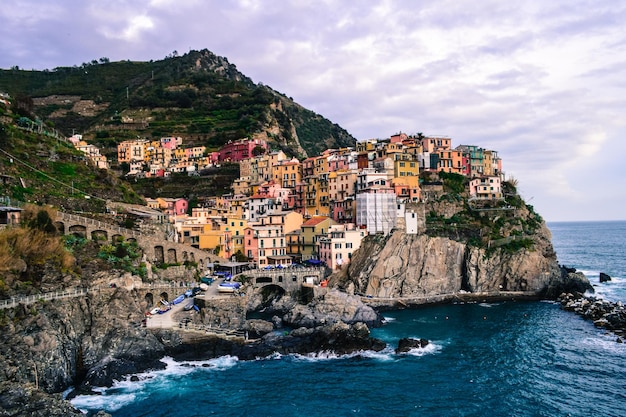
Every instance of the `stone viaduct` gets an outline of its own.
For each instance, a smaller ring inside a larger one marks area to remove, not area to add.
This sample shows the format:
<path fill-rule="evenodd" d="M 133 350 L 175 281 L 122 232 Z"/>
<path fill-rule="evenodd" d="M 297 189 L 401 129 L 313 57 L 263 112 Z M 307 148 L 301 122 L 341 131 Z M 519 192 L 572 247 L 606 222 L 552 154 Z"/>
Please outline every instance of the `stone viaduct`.
<path fill-rule="evenodd" d="M 155 263 L 166 263 L 171 264 L 187 262 L 195 262 L 202 271 L 208 263 L 217 262 L 223 263 L 228 261 L 209 252 L 185 244 L 168 241 L 156 234 L 148 234 L 120 227 L 93 219 L 57 211 L 57 218 L 55 224 L 62 234 L 72 234 L 93 240 L 113 242 L 122 237 L 125 241 L 135 241 L 143 251 L 147 261 Z"/>
<path fill-rule="evenodd" d="M 287 294 L 293 294 L 297 292 L 304 286 L 314 287 L 319 285 L 325 277 L 325 269 L 312 267 L 304 268 L 299 268 L 287 267 L 289 268 L 267 270 L 263 269 L 248 270 L 240 274 L 249 279 L 254 288 L 261 288 L 269 286 L 276 286 L 282 288 Z"/>

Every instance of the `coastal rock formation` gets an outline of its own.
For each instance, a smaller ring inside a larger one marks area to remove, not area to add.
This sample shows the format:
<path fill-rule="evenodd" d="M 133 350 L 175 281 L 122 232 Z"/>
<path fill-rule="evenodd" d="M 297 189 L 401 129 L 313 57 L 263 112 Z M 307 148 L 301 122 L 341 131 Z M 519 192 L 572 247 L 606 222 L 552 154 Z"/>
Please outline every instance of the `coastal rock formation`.
<path fill-rule="evenodd" d="M 429 341 L 425 339 L 401 338 L 398 343 L 398 346 L 395 351 L 396 354 L 401 353 L 405 353 L 409 352 L 413 349 L 418 349 L 426 347 L 429 343 Z"/>
<path fill-rule="evenodd" d="M 593 290 L 587 279 L 580 273 L 566 271 L 559 266 L 550 240 L 551 235 L 544 223 L 536 234 L 532 236 L 532 249 L 522 248 L 516 251 L 507 251 L 496 248 L 492 250 L 473 246 L 445 237 L 434 237 L 426 235 L 409 235 L 397 229 L 386 238 L 375 236 L 367 238 L 353 258 L 344 276 L 335 277 L 333 282 L 343 286 L 353 285 L 357 293 L 380 299 L 402 299 L 417 303 L 427 303 L 431 298 L 437 301 L 459 295 L 475 294 L 496 296 L 515 293 L 525 296 L 556 298 L 565 288 L 578 291 Z"/>
<path fill-rule="evenodd" d="M 290 326 L 309 327 L 309 328 L 328 323 L 332 323 L 341 322 L 349 324 L 358 323 L 364 323 L 372 326 L 380 324 L 380 318 L 377 312 L 371 307 L 363 303 L 360 297 L 348 294 L 339 290 L 333 289 L 326 292 L 323 296 L 317 297 L 307 304 L 296 304 L 285 313 L 282 320 Z"/>
<path fill-rule="evenodd" d="M 79 416 L 83 415 L 80 411 L 73 408 L 69 402 L 63 400 L 60 394 L 54 395 L 50 395 L 38 389 L 31 384 L 17 384 L 4 382 L 0 384 L 0 415 L 5 416 L 57 417 L 73 416 Z"/>
<path fill-rule="evenodd" d="M 611 281 L 611 276 L 603 272 L 600 272 L 599 278 L 599 282 L 602 283 L 606 282 Z"/>
<path fill-rule="evenodd" d="M 3 310 L 3 333 L 6 337 L 0 348 L 0 358 L 1 380 L 17 385 L 34 384 L 43 392 L 60 393 L 68 387 L 79 383 L 81 390 L 88 390 L 94 386 L 110 385 L 115 377 L 147 369 L 163 367 L 159 361 L 165 351 L 154 335 L 140 325 L 145 311 L 140 298 L 133 292 L 118 288 L 79 297 L 46 302 L 41 301 L 32 305 Z"/>
<path fill-rule="evenodd" d="M 581 316 L 592 321 L 596 327 L 604 328 L 611 331 L 619 336 L 618 341 L 621 343 L 626 335 L 626 309 L 623 304 L 619 301 L 615 303 L 607 300 L 603 300 L 592 296 L 585 296 L 584 294 L 576 292 L 577 293 L 564 293 L 559 296 L 558 300 L 561 304 L 562 308 L 568 311 L 572 311 Z"/>

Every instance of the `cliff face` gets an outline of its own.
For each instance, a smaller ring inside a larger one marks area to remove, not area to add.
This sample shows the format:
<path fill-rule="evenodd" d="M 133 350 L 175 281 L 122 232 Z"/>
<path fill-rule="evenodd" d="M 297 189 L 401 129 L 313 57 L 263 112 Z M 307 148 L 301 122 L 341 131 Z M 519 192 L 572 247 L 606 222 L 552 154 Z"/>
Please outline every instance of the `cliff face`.
<path fill-rule="evenodd" d="M 88 381 L 88 385 L 110 385 L 110 375 L 114 373 L 123 374 L 130 373 L 158 365 L 158 359 L 164 355 L 164 349 L 152 333 L 141 327 L 144 310 L 132 292 L 120 289 L 92 295 L 48 302 L 40 302 L 34 305 L 17 307 L 3 311 L 4 326 L 2 330 L 7 339 L 0 345 L 0 362 L 2 373 L 0 380 L 20 384 L 31 384 L 46 392 L 59 392 L 76 383 Z"/>
<path fill-rule="evenodd" d="M 556 297 L 561 289 L 570 286 L 581 278 L 560 269 L 550 240 L 551 235 L 544 223 L 532 237 L 532 247 L 512 251 L 501 248 L 479 248 L 445 237 L 433 237 L 425 235 L 408 235 L 396 229 L 389 237 L 370 236 L 356 254 L 343 277 L 335 279 L 343 286 L 353 285 L 356 292 L 374 297 L 415 299 L 439 296 L 452 296 L 469 293 L 494 295 L 507 292 L 522 292 L 527 296 Z M 585 291 L 584 278 L 580 290 Z"/>

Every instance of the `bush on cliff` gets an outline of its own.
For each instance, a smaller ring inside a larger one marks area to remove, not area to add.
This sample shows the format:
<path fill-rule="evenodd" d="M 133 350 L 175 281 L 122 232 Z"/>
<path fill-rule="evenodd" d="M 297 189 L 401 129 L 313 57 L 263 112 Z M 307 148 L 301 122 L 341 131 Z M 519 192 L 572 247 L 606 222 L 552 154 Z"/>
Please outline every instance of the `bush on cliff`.
<path fill-rule="evenodd" d="M 71 253 L 66 250 L 64 243 L 51 220 L 54 215 L 49 208 L 33 206 L 27 206 L 22 213 L 22 226 L 9 228 L 0 232 L 0 271 L 2 275 L 0 282 L 0 292 L 3 297 L 10 296 L 13 291 L 28 291 L 31 287 L 36 290 L 40 288 L 44 281 L 47 269 L 52 268 L 63 273 L 72 272 L 75 265 L 75 260 Z"/>

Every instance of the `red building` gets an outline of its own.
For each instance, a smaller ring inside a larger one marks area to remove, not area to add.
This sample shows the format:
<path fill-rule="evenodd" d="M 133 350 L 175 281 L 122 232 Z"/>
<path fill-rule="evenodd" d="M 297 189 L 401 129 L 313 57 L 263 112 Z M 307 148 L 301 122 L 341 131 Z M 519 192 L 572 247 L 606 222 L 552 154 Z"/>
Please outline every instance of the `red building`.
<path fill-rule="evenodd" d="M 267 143 L 261 139 L 243 139 L 238 141 L 226 143 L 219 151 L 219 161 L 228 161 L 235 162 L 254 157 L 253 150 L 258 147 L 262 148 L 266 153 L 268 148 Z"/>

